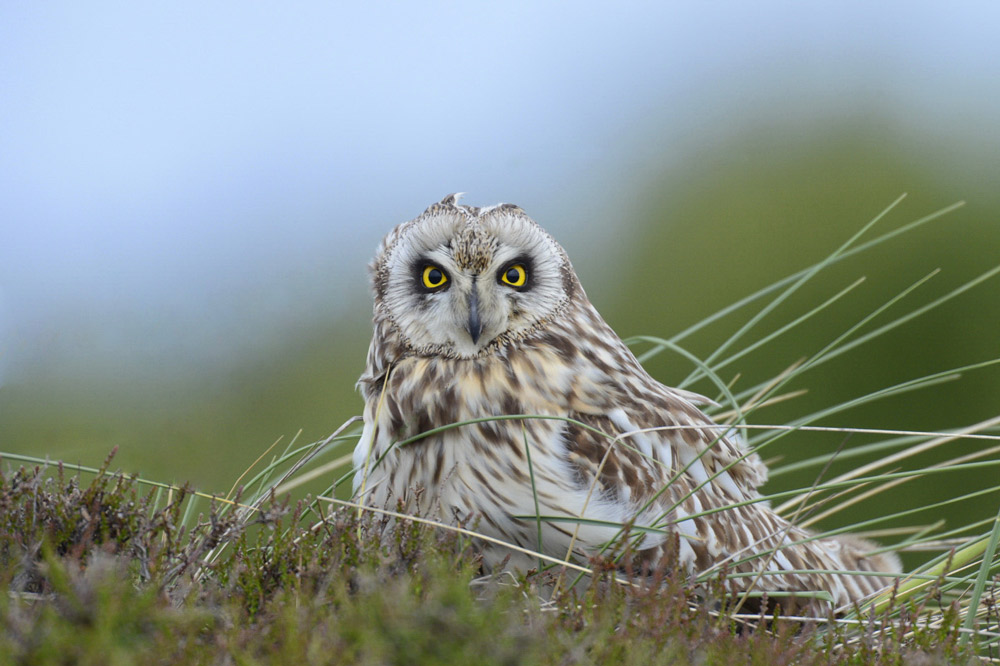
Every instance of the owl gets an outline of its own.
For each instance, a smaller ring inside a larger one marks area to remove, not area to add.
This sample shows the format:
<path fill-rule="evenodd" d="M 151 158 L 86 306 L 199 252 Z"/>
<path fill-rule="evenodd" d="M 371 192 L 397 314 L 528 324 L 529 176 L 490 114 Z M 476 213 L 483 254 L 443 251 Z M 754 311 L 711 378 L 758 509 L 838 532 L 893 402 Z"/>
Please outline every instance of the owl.
<path fill-rule="evenodd" d="M 666 386 L 653 379 L 590 303 L 563 248 L 516 205 L 506 204 L 483 208 L 461 205 L 453 194 L 391 231 L 383 240 L 370 267 L 374 293 L 373 335 L 359 387 L 365 400 L 364 429 L 354 454 L 356 500 L 370 506 L 394 509 L 401 501 L 414 513 L 455 524 L 473 525 L 484 536 L 550 556 L 586 562 L 622 538 L 632 539 L 626 551 L 637 566 L 655 565 L 665 557 L 694 577 L 726 569 L 728 582 L 737 592 L 750 588 L 774 594 L 823 591 L 831 598 L 787 595 L 783 609 L 822 615 L 880 591 L 900 569 L 894 554 L 870 554 L 874 544 L 849 536 L 820 539 L 772 511 L 757 490 L 767 479 L 767 467 L 732 429 L 715 423 L 698 407 L 710 401 L 690 392 Z M 484 567 L 535 567 L 539 560 L 488 540 L 481 545 Z"/>

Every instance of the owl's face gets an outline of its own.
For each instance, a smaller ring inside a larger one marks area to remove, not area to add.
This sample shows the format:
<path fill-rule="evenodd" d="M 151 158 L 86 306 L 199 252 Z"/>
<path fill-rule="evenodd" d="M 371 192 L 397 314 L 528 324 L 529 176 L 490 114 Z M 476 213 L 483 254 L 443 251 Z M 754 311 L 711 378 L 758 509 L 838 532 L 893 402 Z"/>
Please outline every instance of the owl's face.
<path fill-rule="evenodd" d="M 457 205 L 453 196 L 447 198 L 414 220 L 398 226 L 383 241 L 372 266 L 376 299 L 375 315 L 389 317 L 407 346 L 417 352 L 471 358 L 536 330 L 564 307 L 578 287 L 564 250 L 518 207 L 507 205 L 481 209 Z"/>

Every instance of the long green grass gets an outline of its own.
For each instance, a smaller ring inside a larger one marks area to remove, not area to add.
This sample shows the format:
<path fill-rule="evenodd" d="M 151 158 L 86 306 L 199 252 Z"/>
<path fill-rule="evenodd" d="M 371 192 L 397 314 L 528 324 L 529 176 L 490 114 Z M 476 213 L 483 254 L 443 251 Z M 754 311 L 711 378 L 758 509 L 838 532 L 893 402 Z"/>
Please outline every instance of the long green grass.
<path fill-rule="evenodd" d="M 963 519 L 962 504 L 986 498 L 1000 508 L 1000 416 L 935 432 L 851 426 L 850 410 L 915 391 L 949 386 L 964 374 L 999 364 L 994 358 L 907 380 L 782 423 L 767 423 L 767 408 L 796 399 L 823 364 L 912 321 L 999 274 L 1000 266 L 943 295 L 908 306 L 937 275 L 932 271 L 858 320 L 840 325 L 818 350 L 765 381 L 745 382 L 735 372 L 741 358 L 781 344 L 782 336 L 827 312 L 862 283 L 859 277 L 783 323 L 771 321 L 799 290 L 837 263 L 893 241 L 955 209 L 954 205 L 871 238 L 872 231 L 891 214 L 899 199 L 828 256 L 669 338 L 645 336 L 629 340 L 641 361 L 670 352 L 689 360 L 692 370 L 678 386 L 711 395 L 718 404 L 709 413 L 767 459 L 789 439 L 841 437 L 849 446 L 834 446 L 798 460 L 773 459 L 765 502 L 822 538 L 850 532 L 875 539 L 911 564 L 891 589 L 825 618 L 766 618 L 744 611 L 746 599 L 763 595 L 752 587 L 739 598 L 725 593 L 726 563 L 689 577 L 666 569 L 642 584 L 622 570 L 620 558 L 644 531 L 670 528 L 617 525 L 619 537 L 588 559 L 569 551 L 563 559 L 507 544 L 537 560 L 537 571 L 481 577 L 474 544 L 487 538 L 470 525 L 458 527 L 420 516 L 360 505 L 349 496 L 351 452 L 359 434 L 355 418 L 319 443 L 274 445 L 259 456 L 223 496 L 110 472 L 111 456 L 99 467 L 66 466 L 28 455 L 2 454 L 6 461 L 30 466 L 6 471 L 0 481 L 0 575 L 8 592 L 1 616 L 0 658 L 27 663 L 126 663 L 148 658 L 163 662 L 441 663 L 444 659 L 488 663 L 650 663 L 880 663 L 1000 661 L 1000 621 L 996 601 L 1000 578 L 1000 516 Z M 922 500 L 918 491 L 902 510 L 882 510 L 882 497 L 975 469 L 982 483 L 946 500 Z M 743 323 L 703 360 L 685 349 L 685 341 L 732 316 Z M 541 529 L 544 521 L 588 523 L 587 519 L 538 515 L 522 516 Z M 462 424 L 451 424 L 396 444 L 417 447 L 421 438 Z M 603 434 L 613 446 L 628 446 L 627 437 Z M 765 563 L 774 553 L 762 550 L 745 558 Z M 525 414 L 483 420 L 554 418 Z M 924 517 L 949 509 L 949 522 Z M 391 537 L 378 536 L 382 526 L 395 525 Z"/>

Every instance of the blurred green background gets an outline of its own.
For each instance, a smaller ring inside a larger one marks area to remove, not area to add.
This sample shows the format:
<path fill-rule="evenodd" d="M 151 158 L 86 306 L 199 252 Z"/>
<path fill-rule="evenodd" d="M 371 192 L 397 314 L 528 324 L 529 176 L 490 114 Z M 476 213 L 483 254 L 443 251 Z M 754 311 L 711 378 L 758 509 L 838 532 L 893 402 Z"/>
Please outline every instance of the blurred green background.
<path fill-rule="evenodd" d="M 585 2 L 573 13 L 527 3 L 465 10 L 438 3 L 392 11 L 312 4 L 296 12 L 230 12 L 233 7 L 119 8 L 99 3 L 87 9 L 3 8 L 0 222 L 5 240 L 0 254 L 0 450 L 96 466 L 112 447 L 119 447 L 116 468 L 221 493 L 273 442 L 320 440 L 362 407 L 353 387 L 367 352 L 371 306 L 364 268 L 382 234 L 449 192 L 465 189 L 470 204 L 517 203 L 564 243 L 592 301 L 621 335 L 671 336 L 735 301 L 826 256 L 904 192 L 908 197 L 870 233 L 874 236 L 962 200 L 965 206 L 920 229 L 827 270 L 750 332 L 746 343 L 759 339 L 864 276 L 864 284 L 807 323 L 724 370 L 722 378 L 749 387 L 815 352 L 865 315 L 936 268 L 941 273 L 865 330 L 919 307 L 1000 264 L 1000 50 L 994 37 L 999 11 L 987 3 L 947 12 L 901 5 L 766 3 L 745 9 L 738 3 L 625 4 L 614 15 Z M 899 382 L 1000 356 L 1000 280 L 993 279 L 936 310 L 809 373 L 790 386 L 808 393 L 754 415 L 757 423 L 781 423 Z M 822 425 L 933 430 L 962 426 L 1000 414 L 1000 370 L 987 367 L 947 384 L 866 405 L 822 420 Z M 994 470 L 941 476 L 905 485 L 838 518 L 854 520 L 996 484 Z M 872 438 L 803 434 L 782 439 L 767 455 L 794 461 Z M 753 315 L 749 307 L 683 342 L 703 358 Z M 990 495 L 913 519 L 962 521 L 994 515 L 998 498 Z M 647 366 L 668 385 L 686 377 L 691 363 L 665 352 Z M 915 461 L 923 465 L 984 446 L 964 440 Z M 814 472 L 777 479 L 773 489 L 811 483 Z"/>
<path fill-rule="evenodd" d="M 867 281 L 834 306 L 723 372 L 724 380 L 740 374 L 736 389 L 755 384 L 814 352 L 890 298 L 937 267 L 942 272 L 861 332 L 925 304 L 998 264 L 1000 205 L 994 193 L 957 183 L 905 154 L 884 150 L 869 127 L 861 124 L 832 128 L 775 152 L 767 133 L 742 135 L 715 151 L 691 154 L 683 175 L 657 172 L 636 188 L 633 219 L 609 223 L 628 224 L 629 233 L 588 247 L 574 247 L 573 260 L 593 301 L 620 334 L 668 337 L 740 298 L 824 257 L 906 190 L 909 194 L 866 239 L 965 198 L 966 206 L 883 246 L 830 268 L 748 334 L 748 344 L 808 310 L 863 275 Z M 274 440 L 288 441 L 301 429 L 300 443 L 321 439 L 362 407 L 353 385 L 362 368 L 369 335 L 370 303 L 360 295 L 338 320 L 285 322 L 286 338 L 221 374 L 191 374 L 166 382 L 137 373 L 68 382 L 50 378 L 4 387 L 1 433 L 4 449 L 95 465 L 112 446 L 120 446 L 116 465 L 158 480 L 189 481 L 206 490 L 224 490 Z M 809 394 L 759 413 L 755 421 L 778 424 L 896 383 L 959 366 L 1000 357 L 1000 280 L 992 280 L 906 325 L 813 371 L 790 388 L 807 388 Z M 976 370 L 956 382 L 881 401 L 823 420 L 822 425 L 935 430 L 973 423 L 1000 413 L 1000 370 Z M 705 358 L 758 309 L 752 305 L 683 342 L 689 350 Z M 841 436 L 802 435 L 782 441 L 780 454 L 794 460 L 838 447 Z M 910 485 L 914 497 L 946 496 L 979 483 L 966 473 Z M 691 369 L 689 362 L 666 351 L 647 364 L 653 374 L 667 384 L 680 382 Z M 982 444 L 961 441 L 946 449 L 951 456 Z M 991 512 L 996 498 L 984 498 L 972 511 Z M 702 382 L 697 388 L 715 396 L 713 387 Z M 908 490 L 894 502 L 905 506 Z M 781 479 L 806 484 L 810 479 Z"/>

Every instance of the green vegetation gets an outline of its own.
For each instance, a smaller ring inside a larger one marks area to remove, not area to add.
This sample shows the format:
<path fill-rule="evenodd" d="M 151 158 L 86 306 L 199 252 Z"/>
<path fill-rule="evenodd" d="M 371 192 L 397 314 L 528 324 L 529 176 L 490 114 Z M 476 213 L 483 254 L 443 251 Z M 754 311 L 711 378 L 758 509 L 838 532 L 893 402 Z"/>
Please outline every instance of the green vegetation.
<path fill-rule="evenodd" d="M 623 663 L 855 664 L 968 663 L 977 645 L 960 641 L 960 612 L 955 604 L 929 616 L 919 604 L 906 603 L 907 613 L 882 611 L 855 625 L 778 621 L 754 630 L 711 609 L 726 606 L 695 595 L 674 572 L 661 572 L 657 584 L 642 589 L 623 586 L 600 574 L 554 599 L 544 600 L 553 575 L 482 578 L 469 537 L 413 522 L 402 523 L 385 542 L 376 536 L 386 519 L 338 507 L 324 512 L 322 502 L 265 500 L 254 512 L 238 511 L 238 504 L 216 501 L 197 517 L 187 510 L 195 497 L 183 490 L 167 497 L 135 479 L 101 472 L 88 483 L 60 468 L 36 467 L 7 472 L 0 481 L 0 577 L 8 592 L 0 606 L 0 660 L 4 663 L 385 663 L 582 664 Z"/>

